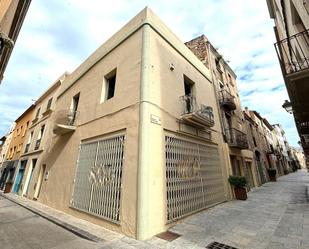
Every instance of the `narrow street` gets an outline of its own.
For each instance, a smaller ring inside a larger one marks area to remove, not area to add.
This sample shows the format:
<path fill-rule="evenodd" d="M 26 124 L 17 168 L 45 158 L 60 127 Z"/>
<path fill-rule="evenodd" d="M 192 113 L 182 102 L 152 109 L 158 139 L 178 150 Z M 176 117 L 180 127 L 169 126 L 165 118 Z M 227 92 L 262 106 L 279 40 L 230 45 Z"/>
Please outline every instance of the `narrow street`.
<path fill-rule="evenodd" d="M 213 241 L 224 243 L 237 248 L 260 249 L 296 249 L 300 248 L 305 249 L 309 248 L 309 204 L 308 200 L 309 174 L 305 171 L 300 171 L 282 177 L 276 182 L 269 182 L 260 187 L 249 192 L 247 201 L 233 201 L 214 207 L 214 208 L 189 218 L 183 223 L 176 226 L 170 230 L 183 235 L 174 242 L 189 248 L 198 248 L 196 245 L 204 247 Z"/>
<path fill-rule="evenodd" d="M 185 219 L 169 230 L 181 236 L 173 241 L 168 241 L 155 237 L 145 241 L 137 241 L 122 235 L 118 237 L 112 236 L 108 238 L 107 233 L 102 235 L 103 243 L 96 243 L 83 239 L 40 217 L 0 196 L 0 249 L 35 248 L 72 248 L 76 249 L 81 248 L 109 248 L 188 248 L 192 249 L 203 248 L 215 241 L 240 249 L 309 249 L 309 204 L 308 199 L 309 173 L 303 170 L 279 178 L 277 182 L 269 182 L 260 187 L 250 191 L 246 201 L 231 201 L 217 206 Z M 90 223 L 86 226 L 91 231 L 98 231 L 97 227 Z M 45 206 L 33 201 L 38 209 L 40 204 L 43 212 Z M 70 221 L 69 215 L 65 220 Z M 20 200 L 21 196 L 15 199 Z"/>

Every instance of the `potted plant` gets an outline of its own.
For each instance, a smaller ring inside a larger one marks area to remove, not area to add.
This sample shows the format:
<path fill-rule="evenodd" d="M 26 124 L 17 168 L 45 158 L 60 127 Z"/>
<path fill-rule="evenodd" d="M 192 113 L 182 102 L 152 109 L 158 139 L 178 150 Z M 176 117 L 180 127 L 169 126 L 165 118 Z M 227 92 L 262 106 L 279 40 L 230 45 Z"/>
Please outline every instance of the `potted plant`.
<path fill-rule="evenodd" d="M 274 168 L 270 168 L 266 171 L 268 171 L 268 176 L 269 174 L 270 181 L 275 182 L 276 182 L 276 169 Z"/>
<path fill-rule="evenodd" d="M 241 176 L 229 176 L 228 180 L 230 184 L 234 187 L 234 191 L 236 199 L 241 200 L 246 200 L 247 198 L 247 191 L 245 187 L 246 187 L 247 182 L 245 177 Z"/>

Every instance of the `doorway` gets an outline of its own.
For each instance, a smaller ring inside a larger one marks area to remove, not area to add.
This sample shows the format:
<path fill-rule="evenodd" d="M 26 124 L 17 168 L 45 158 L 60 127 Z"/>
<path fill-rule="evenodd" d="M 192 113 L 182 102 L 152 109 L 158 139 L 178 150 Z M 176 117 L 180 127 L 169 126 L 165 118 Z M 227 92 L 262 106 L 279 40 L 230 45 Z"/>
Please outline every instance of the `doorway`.
<path fill-rule="evenodd" d="M 16 177 L 15 183 L 13 191 L 14 193 L 18 193 L 20 189 L 23 178 L 26 165 L 27 161 L 28 160 L 23 160 L 25 161 L 21 161 L 20 167 Z"/>
<path fill-rule="evenodd" d="M 46 168 L 46 164 L 43 164 L 40 168 L 38 180 L 35 191 L 34 198 L 34 199 L 38 199 L 40 194 L 41 189 L 43 180 L 44 178 Z"/>
<path fill-rule="evenodd" d="M 27 196 L 29 191 L 29 187 L 31 183 L 33 172 L 34 171 L 37 160 L 38 159 L 32 159 L 31 162 L 28 172 L 27 177 L 25 181 L 25 186 L 23 190 L 23 195 L 26 195 Z"/>
<path fill-rule="evenodd" d="M 252 170 L 252 163 L 247 161 L 245 163 L 245 176 L 247 181 L 247 185 L 250 189 L 254 187 L 254 182 Z"/>

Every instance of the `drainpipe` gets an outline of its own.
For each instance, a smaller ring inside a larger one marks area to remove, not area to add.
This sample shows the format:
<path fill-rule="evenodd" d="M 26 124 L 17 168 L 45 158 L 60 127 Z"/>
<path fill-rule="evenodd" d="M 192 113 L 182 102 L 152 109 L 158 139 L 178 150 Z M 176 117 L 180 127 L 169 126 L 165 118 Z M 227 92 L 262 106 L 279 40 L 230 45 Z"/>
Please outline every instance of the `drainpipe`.
<path fill-rule="evenodd" d="M 148 143 L 149 120 L 150 114 L 149 107 L 147 101 L 149 96 L 150 90 L 150 28 L 149 24 L 143 25 L 142 42 L 141 74 L 140 91 L 139 125 L 138 157 L 137 180 L 137 201 L 136 220 L 137 218 L 136 236 L 139 241 L 145 239 L 148 233 L 148 222 L 149 198 L 149 173 L 147 153 Z"/>

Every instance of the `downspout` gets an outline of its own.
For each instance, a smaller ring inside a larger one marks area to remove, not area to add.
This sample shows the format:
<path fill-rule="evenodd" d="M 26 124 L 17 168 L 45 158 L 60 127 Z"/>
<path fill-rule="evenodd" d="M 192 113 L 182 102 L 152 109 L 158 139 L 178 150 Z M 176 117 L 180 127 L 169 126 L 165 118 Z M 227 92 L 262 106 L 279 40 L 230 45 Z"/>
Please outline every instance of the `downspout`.
<path fill-rule="evenodd" d="M 137 221 L 136 230 L 136 237 L 139 241 L 145 239 L 148 229 L 148 222 L 149 198 L 149 191 L 148 187 L 149 179 L 149 174 L 147 153 L 148 145 L 148 137 L 149 115 L 149 108 L 147 102 L 146 102 L 149 96 L 150 88 L 150 28 L 149 24 L 143 25 L 142 38 L 141 70 L 140 93 L 139 123 L 138 157 L 137 178 L 137 204 L 136 217 Z"/>

